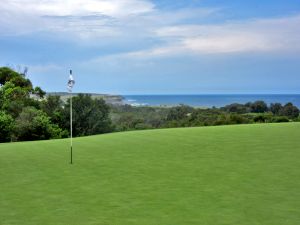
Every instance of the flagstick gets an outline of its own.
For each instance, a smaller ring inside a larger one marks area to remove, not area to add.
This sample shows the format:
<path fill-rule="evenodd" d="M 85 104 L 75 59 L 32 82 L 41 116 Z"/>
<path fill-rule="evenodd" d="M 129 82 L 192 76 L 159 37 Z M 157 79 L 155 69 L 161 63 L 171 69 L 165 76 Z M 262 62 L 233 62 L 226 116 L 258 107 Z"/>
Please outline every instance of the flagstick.
<path fill-rule="evenodd" d="M 68 88 L 70 95 L 70 148 L 71 152 L 70 150 L 71 155 L 70 159 L 70 163 L 73 164 L 73 134 L 72 123 L 73 121 L 72 116 L 73 118 L 72 111 L 72 97 L 73 97 L 72 93 L 72 89 L 75 83 L 75 82 L 72 75 L 72 70 L 70 70 L 70 76 L 68 82 Z"/>
<path fill-rule="evenodd" d="M 71 148 L 71 164 L 73 164 L 73 155 L 72 146 L 73 144 L 72 135 L 73 137 L 72 132 L 72 89 L 70 92 L 70 133 L 71 133 L 70 137 L 71 143 L 70 142 L 71 146 L 70 146 Z"/>

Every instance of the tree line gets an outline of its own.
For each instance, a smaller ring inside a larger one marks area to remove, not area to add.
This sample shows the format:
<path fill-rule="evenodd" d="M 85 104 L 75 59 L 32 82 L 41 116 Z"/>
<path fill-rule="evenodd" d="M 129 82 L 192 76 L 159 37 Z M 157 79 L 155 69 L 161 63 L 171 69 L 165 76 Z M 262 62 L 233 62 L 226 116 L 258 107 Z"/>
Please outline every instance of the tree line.
<path fill-rule="evenodd" d="M 122 131 L 148 129 L 179 127 L 206 126 L 213 126 L 231 124 L 263 123 L 299 121 L 299 109 L 291 103 L 283 105 L 279 103 L 268 105 L 262 101 L 251 102 L 244 104 L 233 104 L 220 108 L 195 108 L 185 105 L 181 105 L 174 107 L 135 107 L 128 105 L 109 105 L 102 99 L 92 98 L 90 95 L 82 94 L 73 97 L 73 133 L 74 137 Z M 60 96 L 46 96 L 46 92 L 39 87 L 33 87 L 31 81 L 26 77 L 26 73 L 21 73 L 3 66 L 0 70 L 0 142 L 42 140 L 48 139 L 65 138 L 69 136 L 70 116 L 70 100 L 62 101 Z"/>
<path fill-rule="evenodd" d="M 61 138 L 65 138 L 69 136 L 70 117 L 70 101 L 64 102 L 57 96 L 49 96 L 45 97 L 46 93 L 39 87 L 34 87 L 29 79 L 23 74 L 3 66 L 0 70 L 0 142 L 40 140 Z M 93 99 L 88 95 L 81 94 L 73 98 L 73 122 L 74 128 L 73 132 L 74 136 L 81 136 L 111 132 L 113 130 L 109 113 L 111 108 L 101 99 Z"/>
<path fill-rule="evenodd" d="M 284 105 L 277 103 L 268 105 L 262 101 L 257 101 L 244 104 L 237 104 L 237 103 L 218 108 L 196 108 L 185 105 L 181 105 L 174 107 L 167 108 L 165 107 L 134 107 L 129 105 L 112 107 L 112 118 L 115 130 L 120 131 L 142 129 L 171 128 L 180 127 L 212 126 L 235 124 L 266 123 L 276 123 L 283 122 L 300 121 L 299 116 L 299 109 L 291 103 L 288 103 Z"/>

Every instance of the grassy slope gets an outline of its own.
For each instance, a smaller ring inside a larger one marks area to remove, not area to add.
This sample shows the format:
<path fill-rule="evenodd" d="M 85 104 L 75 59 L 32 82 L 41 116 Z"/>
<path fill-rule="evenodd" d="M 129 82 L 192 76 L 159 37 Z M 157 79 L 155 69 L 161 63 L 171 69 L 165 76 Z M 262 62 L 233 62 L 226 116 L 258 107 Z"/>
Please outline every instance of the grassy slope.
<path fill-rule="evenodd" d="M 149 131 L 119 133 L 74 139 L 75 163 L 72 167 L 69 163 L 68 140 L 62 140 L 7 144 L 0 144 L 0 225 L 7 225 L 93 225 L 217 225 L 300 225 L 300 123 L 285 124 L 251 125 L 199 128 L 155 130 Z"/>

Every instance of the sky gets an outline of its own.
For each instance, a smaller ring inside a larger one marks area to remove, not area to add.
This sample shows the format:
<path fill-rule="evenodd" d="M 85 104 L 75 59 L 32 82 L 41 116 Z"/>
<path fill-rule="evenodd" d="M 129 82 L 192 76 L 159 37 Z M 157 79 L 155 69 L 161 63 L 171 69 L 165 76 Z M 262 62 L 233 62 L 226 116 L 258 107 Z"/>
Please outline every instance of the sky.
<path fill-rule="evenodd" d="M 76 82 L 74 92 L 118 94 L 130 95 L 135 94 L 291 94 L 300 93 L 300 0 L 180 0 L 32 0 L 1 0 L 0 9 L 0 66 L 7 66 L 20 70 L 28 66 L 28 76 L 34 84 L 49 92 L 58 92 L 65 91 L 69 70 L 72 69 Z"/>

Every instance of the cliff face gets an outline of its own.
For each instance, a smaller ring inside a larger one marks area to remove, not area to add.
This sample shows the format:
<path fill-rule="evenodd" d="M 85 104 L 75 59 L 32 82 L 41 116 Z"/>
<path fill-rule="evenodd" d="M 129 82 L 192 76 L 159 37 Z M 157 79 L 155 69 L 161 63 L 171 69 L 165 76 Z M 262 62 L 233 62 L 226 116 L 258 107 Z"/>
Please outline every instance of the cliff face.
<path fill-rule="evenodd" d="M 120 95 L 115 95 L 101 94 L 89 93 L 85 93 L 83 94 L 87 94 L 91 95 L 92 98 L 101 98 L 105 100 L 107 102 L 105 103 L 116 105 L 123 105 L 124 103 L 124 97 Z M 67 101 L 68 97 L 69 99 L 70 94 L 66 92 L 50 92 L 46 94 L 48 95 L 46 96 L 52 95 L 61 96 L 62 101 Z M 80 93 L 73 93 L 73 96 L 75 96 L 79 94 Z"/>

